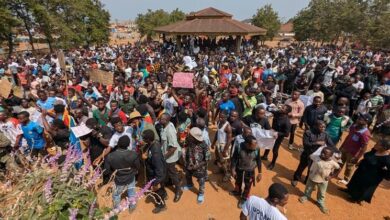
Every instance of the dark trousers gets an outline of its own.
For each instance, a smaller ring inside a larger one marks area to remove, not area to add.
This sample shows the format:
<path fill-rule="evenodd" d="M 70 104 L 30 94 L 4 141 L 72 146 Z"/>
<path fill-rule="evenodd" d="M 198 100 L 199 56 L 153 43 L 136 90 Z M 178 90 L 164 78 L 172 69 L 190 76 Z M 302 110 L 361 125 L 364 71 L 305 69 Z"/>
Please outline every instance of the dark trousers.
<path fill-rule="evenodd" d="M 157 195 L 152 194 L 152 195 L 154 198 L 154 202 L 156 207 L 164 207 L 166 205 L 165 202 L 166 201 L 163 199 L 167 197 L 167 193 L 163 184 L 159 184 L 162 186 L 157 190 L 153 192 L 157 194 Z"/>
<path fill-rule="evenodd" d="M 281 144 L 284 138 L 283 136 L 278 136 L 278 137 L 275 141 L 275 143 L 272 150 L 273 154 L 272 162 L 271 163 L 275 164 L 278 157 L 278 152 Z M 268 157 L 270 150 L 268 149 L 266 149 L 264 153 L 264 157 Z"/>
<path fill-rule="evenodd" d="M 296 129 L 298 124 L 292 124 L 291 127 L 290 135 L 289 140 L 289 144 L 293 144 L 294 143 L 295 133 Z"/>
<path fill-rule="evenodd" d="M 198 193 L 203 195 L 204 193 L 205 187 L 206 175 L 205 173 L 204 177 L 196 177 L 199 184 L 199 189 Z M 194 186 L 192 185 L 194 185 L 192 179 L 192 178 L 194 171 L 191 171 L 186 169 L 185 171 L 186 183 L 188 185 Z"/>
<path fill-rule="evenodd" d="M 249 196 L 250 190 L 253 183 L 254 175 L 255 175 L 255 171 L 245 171 L 237 169 L 236 171 L 237 177 L 236 175 L 235 187 L 235 191 L 242 193 L 242 184 L 244 181 L 244 190 L 240 197 L 244 200 L 246 200 Z"/>
<path fill-rule="evenodd" d="M 177 193 L 181 191 L 180 180 L 178 172 L 175 166 L 176 165 L 175 161 L 174 163 L 167 163 L 167 173 L 168 179 L 170 179 L 175 187 L 175 193 Z"/>
<path fill-rule="evenodd" d="M 309 172 L 311 160 L 310 158 L 310 154 L 309 153 L 304 151 L 301 155 L 300 158 L 299 164 L 297 169 L 294 174 L 293 180 L 296 181 L 300 180 L 303 172 L 306 169 L 304 168 L 308 168 L 308 172 Z"/>

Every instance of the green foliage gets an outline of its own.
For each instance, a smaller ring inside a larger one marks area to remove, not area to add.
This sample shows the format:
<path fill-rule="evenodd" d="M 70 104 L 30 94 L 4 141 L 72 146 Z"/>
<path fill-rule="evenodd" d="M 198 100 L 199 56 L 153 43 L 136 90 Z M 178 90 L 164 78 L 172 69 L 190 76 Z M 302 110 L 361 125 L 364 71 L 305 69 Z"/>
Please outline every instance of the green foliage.
<path fill-rule="evenodd" d="M 389 13 L 390 9 L 390 0 L 312 0 L 308 7 L 299 12 L 293 21 L 294 25 L 295 38 L 298 40 L 305 40 L 310 39 L 318 41 L 327 42 L 337 41 L 341 38 L 345 39 L 348 38 L 377 48 L 390 47 L 390 29 L 388 28 L 390 25 Z"/>
<path fill-rule="evenodd" d="M 140 31 L 141 36 L 147 36 L 149 40 L 156 33 L 152 30 L 157 27 L 170 24 L 179 21 L 183 20 L 185 17 L 185 13 L 178 9 L 173 10 L 171 13 L 169 13 L 161 9 L 154 11 L 153 11 L 149 9 L 148 10 L 145 14 L 138 14 L 138 15 L 135 21 L 138 27 L 139 33 Z"/>
<path fill-rule="evenodd" d="M 268 4 L 263 7 L 257 10 L 257 12 L 252 18 L 252 24 L 259 27 L 266 29 L 267 31 L 266 35 L 264 36 L 262 40 L 266 40 L 267 39 L 271 40 L 275 37 L 279 30 L 281 25 L 281 23 L 277 12 L 273 10 L 272 5 Z"/>
<path fill-rule="evenodd" d="M 27 31 L 30 39 L 30 43 L 32 43 L 32 35 L 31 30 L 41 33 L 46 37 L 46 41 L 49 45 L 51 49 L 58 48 L 65 48 L 76 47 L 89 44 L 101 44 L 109 41 L 109 25 L 110 15 L 103 7 L 102 3 L 98 0 L 79 0 L 75 1 L 61 0 L 15 0 L 11 1 L 5 0 L 0 0 L 0 23 L 7 24 L 0 28 L 0 40 L 4 40 L 4 36 L 8 35 L 12 29 L 16 29 Z"/>

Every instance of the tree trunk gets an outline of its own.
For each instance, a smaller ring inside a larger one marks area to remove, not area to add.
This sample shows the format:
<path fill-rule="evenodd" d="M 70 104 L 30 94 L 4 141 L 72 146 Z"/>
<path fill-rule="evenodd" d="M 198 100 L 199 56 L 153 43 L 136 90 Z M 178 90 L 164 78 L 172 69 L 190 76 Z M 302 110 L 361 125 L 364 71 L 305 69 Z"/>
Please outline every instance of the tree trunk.
<path fill-rule="evenodd" d="M 28 32 L 29 40 L 31 47 L 31 48 L 34 54 L 35 50 L 33 42 L 33 37 L 31 31 L 26 22 L 24 22 L 25 24 L 26 31 Z"/>
<path fill-rule="evenodd" d="M 8 36 L 8 58 L 10 58 L 12 54 L 13 50 L 13 45 L 14 47 L 13 42 L 13 38 L 12 33 L 9 33 Z"/>
<path fill-rule="evenodd" d="M 52 43 L 51 38 L 47 37 L 46 37 L 50 52 L 51 53 L 55 52 L 54 51 L 52 45 Z"/>

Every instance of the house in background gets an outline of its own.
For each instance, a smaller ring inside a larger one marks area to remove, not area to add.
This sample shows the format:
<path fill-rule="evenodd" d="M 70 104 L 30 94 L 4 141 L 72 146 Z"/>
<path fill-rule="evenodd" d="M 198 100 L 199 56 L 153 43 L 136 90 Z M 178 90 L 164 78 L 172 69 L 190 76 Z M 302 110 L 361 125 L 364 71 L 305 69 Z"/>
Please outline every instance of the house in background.
<path fill-rule="evenodd" d="M 283 38 L 292 38 L 296 35 L 295 34 L 293 30 L 293 23 L 294 22 L 290 21 L 286 23 L 281 25 L 281 26 L 278 32 L 278 35 Z"/>

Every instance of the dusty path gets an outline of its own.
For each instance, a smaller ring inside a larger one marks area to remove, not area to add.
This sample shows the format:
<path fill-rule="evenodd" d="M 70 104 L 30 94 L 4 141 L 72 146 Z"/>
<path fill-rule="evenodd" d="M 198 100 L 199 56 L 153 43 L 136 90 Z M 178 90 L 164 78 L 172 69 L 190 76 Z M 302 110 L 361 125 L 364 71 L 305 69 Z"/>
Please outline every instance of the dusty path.
<path fill-rule="evenodd" d="M 329 185 L 326 202 L 330 211 L 329 215 L 322 214 L 315 204 L 309 201 L 304 204 L 298 203 L 298 197 L 301 196 L 305 186 L 300 182 L 296 189 L 290 185 L 290 179 L 298 164 L 299 153 L 296 151 L 288 151 L 286 139 L 280 150 L 280 154 L 274 171 L 263 170 L 263 180 L 252 189 L 251 194 L 263 197 L 267 195 L 267 187 L 274 182 L 279 182 L 285 184 L 290 193 L 289 202 L 286 208 L 286 214 L 288 219 L 295 220 L 306 219 L 304 220 L 316 219 L 355 220 L 359 219 L 366 220 L 379 220 L 390 215 L 390 182 L 383 182 L 376 192 L 371 204 L 363 203 L 363 205 L 353 204 L 345 200 L 346 196 L 341 192 L 337 190 L 338 186 L 334 179 Z M 210 176 L 210 180 L 214 184 L 206 183 L 205 202 L 201 205 L 196 204 L 196 193 L 190 191 L 184 192 L 182 198 L 179 203 L 172 203 L 173 197 L 172 190 L 168 189 L 169 198 L 167 202 L 168 210 L 157 215 L 152 214 L 153 203 L 146 203 L 144 198 L 140 201 L 135 211 L 130 215 L 126 210 L 119 215 L 120 219 L 200 219 L 238 219 L 240 211 L 237 207 L 238 200 L 234 197 L 229 195 L 228 191 L 233 190 L 233 182 L 229 184 L 221 184 L 222 179 L 221 174 L 216 174 L 216 167 L 212 164 L 209 170 Z M 296 143 L 301 144 L 302 130 L 299 129 L 297 134 Z M 111 204 L 111 199 L 108 195 L 104 202 L 107 205 Z M 373 147 L 373 141 L 369 146 Z M 315 192 L 313 192 L 313 198 L 315 198 Z M 102 197 L 99 201 L 103 202 Z"/>

